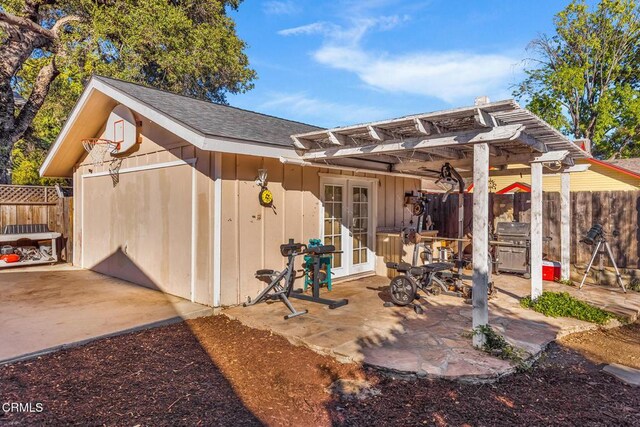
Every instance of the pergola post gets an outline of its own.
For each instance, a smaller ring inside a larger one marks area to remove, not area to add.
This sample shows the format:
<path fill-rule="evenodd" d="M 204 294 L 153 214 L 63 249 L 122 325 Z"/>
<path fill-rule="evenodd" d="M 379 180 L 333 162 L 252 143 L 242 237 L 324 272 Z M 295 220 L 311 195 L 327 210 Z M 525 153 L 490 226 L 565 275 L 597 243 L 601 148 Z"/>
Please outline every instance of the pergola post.
<path fill-rule="evenodd" d="M 542 201 L 543 197 L 543 166 L 541 162 L 531 163 L 531 210 L 530 229 L 531 233 L 530 256 L 531 280 L 531 298 L 536 300 L 542 293 L 542 244 L 543 240 L 542 235 L 542 213 L 543 205 Z"/>
<path fill-rule="evenodd" d="M 489 156 L 490 152 L 488 143 L 474 144 L 473 175 L 473 240 L 472 313 L 472 325 L 475 330 L 476 327 L 488 324 L 488 283 L 489 277 L 488 264 L 489 235 L 488 231 L 489 207 Z M 482 346 L 485 341 L 484 334 L 473 334 L 473 346 Z"/>
<path fill-rule="evenodd" d="M 561 175 L 561 228 L 560 232 L 561 236 L 561 275 L 562 279 L 566 280 L 570 279 L 570 248 L 571 244 L 570 229 L 571 208 L 570 189 L 570 173 L 566 172 L 562 172 Z"/>

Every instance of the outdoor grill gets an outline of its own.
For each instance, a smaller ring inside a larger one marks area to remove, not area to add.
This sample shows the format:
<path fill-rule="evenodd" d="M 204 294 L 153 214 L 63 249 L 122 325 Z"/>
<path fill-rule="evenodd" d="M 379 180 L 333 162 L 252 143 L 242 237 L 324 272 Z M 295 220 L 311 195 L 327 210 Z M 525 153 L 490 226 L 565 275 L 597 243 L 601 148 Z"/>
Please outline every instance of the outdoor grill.
<path fill-rule="evenodd" d="M 496 248 L 496 270 L 499 272 L 505 272 L 523 274 L 526 276 L 530 276 L 530 258 L 529 254 L 530 242 L 530 224 L 518 222 L 499 222 L 496 228 L 495 239 L 497 243 Z"/>

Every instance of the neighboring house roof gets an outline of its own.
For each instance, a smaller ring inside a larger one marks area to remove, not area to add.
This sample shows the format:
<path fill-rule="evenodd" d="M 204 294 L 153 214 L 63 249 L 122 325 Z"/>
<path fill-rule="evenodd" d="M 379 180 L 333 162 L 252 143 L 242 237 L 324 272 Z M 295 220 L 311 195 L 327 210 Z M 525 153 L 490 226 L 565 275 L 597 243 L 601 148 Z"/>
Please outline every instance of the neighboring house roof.
<path fill-rule="evenodd" d="M 506 194 L 518 192 L 526 192 L 530 193 L 531 191 L 531 186 L 526 183 L 520 182 L 516 182 L 496 192 L 496 194 Z"/>
<path fill-rule="evenodd" d="M 40 169 L 41 176 L 54 177 L 71 177 L 73 167 L 83 153 L 82 139 L 96 137 L 110 112 L 116 105 L 121 104 L 202 150 L 272 157 L 296 155 L 290 135 L 297 133 L 318 130 L 322 128 L 250 111 L 200 100 L 106 77 L 94 76 L 88 83 L 44 161 Z"/>
<path fill-rule="evenodd" d="M 640 158 L 628 158 L 626 159 L 619 159 L 609 160 L 606 162 L 618 168 L 618 169 L 633 173 L 640 176 Z"/>
<path fill-rule="evenodd" d="M 94 78 L 103 82 L 133 97 L 172 118 L 205 135 L 219 136 L 263 142 L 271 144 L 289 147 L 293 145 L 292 134 L 317 130 L 322 128 L 306 124 L 225 105 L 217 104 L 140 85 L 110 78 L 95 76 Z"/>

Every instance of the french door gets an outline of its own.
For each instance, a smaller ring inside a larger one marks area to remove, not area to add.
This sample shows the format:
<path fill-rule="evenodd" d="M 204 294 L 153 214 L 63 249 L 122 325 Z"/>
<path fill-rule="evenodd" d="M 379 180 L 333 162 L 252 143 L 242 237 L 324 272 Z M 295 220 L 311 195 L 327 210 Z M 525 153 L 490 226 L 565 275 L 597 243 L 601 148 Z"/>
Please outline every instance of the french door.
<path fill-rule="evenodd" d="M 374 246 L 375 228 L 374 220 L 375 200 L 373 181 L 336 177 L 321 177 L 322 219 L 321 231 L 325 245 L 334 245 L 339 253 L 333 255 L 332 268 L 335 277 L 341 277 L 374 270 L 375 266 Z"/>

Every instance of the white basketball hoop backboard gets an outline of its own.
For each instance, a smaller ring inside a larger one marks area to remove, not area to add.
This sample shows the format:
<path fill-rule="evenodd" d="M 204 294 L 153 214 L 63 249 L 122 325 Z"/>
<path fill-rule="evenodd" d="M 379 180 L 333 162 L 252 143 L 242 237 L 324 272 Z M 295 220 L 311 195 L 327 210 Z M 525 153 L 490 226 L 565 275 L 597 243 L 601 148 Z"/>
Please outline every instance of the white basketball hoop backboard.
<path fill-rule="evenodd" d="M 137 140 L 137 129 L 135 117 L 131 110 L 122 104 L 118 104 L 111 112 L 106 122 L 104 139 L 110 140 L 119 145 L 118 148 L 114 154 L 126 152 L 136 144 Z"/>
<path fill-rule="evenodd" d="M 114 122 L 113 127 L 114 125 L 114 131 L 113 129 L 114 136 L 113 141 L 116 143 L 120 143 L 124 142 L 125 137 L 124 139 L 125 129 L 124 120 L 119 120 Z"/>

